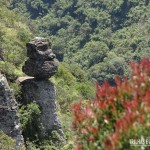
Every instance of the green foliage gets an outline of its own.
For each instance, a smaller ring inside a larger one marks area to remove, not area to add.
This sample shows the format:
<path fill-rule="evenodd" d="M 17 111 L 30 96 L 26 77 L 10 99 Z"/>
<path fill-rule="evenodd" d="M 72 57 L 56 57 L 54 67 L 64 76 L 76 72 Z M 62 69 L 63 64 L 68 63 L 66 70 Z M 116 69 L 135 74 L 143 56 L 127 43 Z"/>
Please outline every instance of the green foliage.
<path fill-rule="evenodd" d="M 59 66 L 58 73 L 56 73 L 54 77 L 51 78 L 51 81 L 56 85 L 57 93 L 57 100 L 60 105 L 62 113 L 63 111 L 67 112 L 70 106 L 70 104 L 78 99 L 82 98 L 85 99 L 88 97 L 93 97 L 94 95 L 94 87 L 92 83 L 88 81 L 87 80 L 86 74 L 84 72 L 78 65 L 73 64 L 69 65 L 65 63 L 60 63 Z M 65 94 L 65 98 L 64 96 Z"/>
<path fill-rule="evenodd" d="M 9 84 L 11 89 L 13 89 L 16 100 L 19 100 L 21 97 L 21 85 L 17 83 L 10 82 L 10 84 Z"/>
<path fill-rule="evenodd" d="M 76 88 L 78 92 L 79 91 L 84 99 L 93 98 L 94 92 L 94 90 L 91 84 L 89 83 L 77 83 L 75 86 L 75 90 Z"/>
<path fill-rule="evenodd" d="M 150 127 L 149 129 L 150 121 L 150 103 L 149 99 L 150 93 L 150 58 L 145 59 L 141 59 L 143 61 L 134 63 L 132 62 L 130 63 L 131 73 L 131 78 L 125 78 L 122 80 L 116 75 L 115 80 L 116 86 L 111 86 L 106 80 L 101 87 L 97 82 L 96 87 L 96 98 L 87 102 L 81 101 L 74 103 L 72 107 L 74 115 L 73 124 L 74 129 L 75 133 L 75 141 L 77 150 L 98 150 L 121 150 L 126 149 L 137 150 L 143 147 L 147 150 L 149 149 L 149 137 Z M 142 143 L 138 143 L 141 138 L 144 139 Z M 137 141 L 131 144 L 132 139 Z M 147 138 L 147 143 L 145 142 Z"/>
<path fill-rule="evenodd" d="M 22 75 L 21 71 L 20 66 L 24 61 L 26 57 L 25 46 L 26 42 L 30 40 L 28 39 L 31 39 L 31 34 L 29 29 L 25 23 L 12 11 L 10 11 L 7 7 L 7 5 L 11 2 L 9 1 L 3 1 L 1 2 L 0 17 L 1 20 L 0 25 L 0 49 L 2 49 L 4 53 L 4 61 L 6 62 L 0 62 L 0 70 L 5 74 L 9 81 L 14 81 L 18 76 Z"/>
<path fill-rule="evenodd" d="M 0 149 L 7 150 L 14 150 L 15 148 L 16 143 L 15 140 L 14 140 L 6 135 L 4 133 L 0 132 Z"/>
<path fill-rule="evenodd" d="M 75 143 L 71 142 L 70 142 L 64 146 L 59 143 L 55 143 L 55 144 L 50 140 L 45 140 L 40 144 L 42 145 L 38 147 L 40 147 L 40 149 L 47 150 L 73 150 L 74 146 L 73 144 Z M 30 146 L 31 148 L 31 145 Z"/>
<path fill-rule="evenodd" d="M 55 76 L 56 78 L 60 78 L 64 81 L 61 82 L 65 82 L 68 86 L 72 84 L 74 84 L 74 83 L 76 79 L 75 78 L 71 73 L 65 66 L 60 64 L 59 66 L 59 70 L 57 74 Z"/>
<path fill-rule="evenodd" d="M 72 115 L 70 107 L 72 103 L 76 101 L 78 99 L 87 99 L 87 97 L 94 97 L 94 88 L 93 84 L 88 81 L 87 83 L 87 77 L 83 70 L 77 65 L 76 64 L 72 64 L 60 63 L 59 66 L 58 73 L 56 74 L 51 78 L 50 79 L 55 85 L 57 90 L 56 93 L 57 106 L 58 114 L 59 117 L 61 122 L 62 128 L 64 132 L 67 143 L 66 145 L 62 147 L 58 147 L 58 149 L 67 150 L 72 150 L 74 146 L 74 144 L 72 141 L 73 136 L 72 131 Z"/>
<path fill-rule="evenodd" d="M 21 41 L 26 44 L 26 43 L 30 41 L 31 37 L 31 36 L 27 30 L 23 28 L 19 28 L 17 34 L 17 38 Z"/>
<path fill-rule="evenodd" d="M 20 68 L 16 68 L 16 66 L 15 66 L 11 63 L 6 61 L 4 62 L 5 61 L 0 61 L 0 71 L 4 74 L 5 74 L 8 80 L 9 81 L 14 82 L 17 78 L 19 76 L 23 75 L 23 74 Z"/>
<path fill-rule="evenodd" d="M 149 34 L 150 28 L 149 24 L 150 6 L 149 0 L 135 0 L 137 1 L 131 0 L 126 1 L 122 0 L 114 1 L 110 0 L 100 1 L 95 0 L 91 1 L 80 0 L 74 1 L 76 0 L 54 0 L 49 2 L 45 0 L 41 0 L 35 1 L 28 0 L 28 4 L 23 0 L 20 1 L 12 0 L 11 8 L 20 13 L 22 12 L 23 16 L 30 16 L 31 19 L 35 19 L 34 21 L 37 27 L 38 34 L 45 36 L 51 36 L 52 41 L 53 45 L 52 47 L 56 53 L 58 59 L 65 62 L 74 64 L 75 62 L 81 66 L 85 71 L 87 71 L 90 78 L 95 78 L 100 82 L 107 78 L 110 82 L 114 82 L 113 81 L 114 74 L 118 74 L 119 70 L 115 72 L 116 71 L 109 71 L 112 69 L 101 69 L 101 74 L 106 74 L 107 71 L 108 77 L 101 76 L 101 79 L 91 72 L 94 68 L 104 68 L 104 66 L 111 68 L 107 63 L 112 63 L 112 60 L 106 62 L 105 59 L 109 54 L 110 51 L 116 54 L 115 59 L 120 59 L 113 63 L 118 63 L 122 62 L 126 67 L 128 64 L 128 60 L 139 60 L 145 56 L 149 56 L 150 52 L 149 45 Z M 126 74 L 129 71 L 125 69 L 124 73 Z M 29 27 L 32 24 L 30 19 Z"/>
<path fill-rule="evenodd" d="M 147 138 L 148 142 L 150 140 L 149 137 L 148 132 L 149 134 L 149 128 L 148 126 L 138 125 L 137 124 L 137 128 L 133 128 L 129 129 L 130 130 L 123 134 L 120 139 L 120 143 L 118 145 L 118 149 L 122 150 L 124 149 L 128 149 L 130 147 L 131 150 L 138 150 L 142 147 L 138 146 L 130 146 L 130 140 L 134 139 L 135 140 L 141 140 L 143 138 L 145 141 Z M 144 149 L 147 150 L 149 149 L 147 145 Z M 124 138 L 125 137 L 127 138 Z"/>
<path fill-rule="evenodd" d="M 124 59 L 125 58 L 119 57 L 115 54 L 116 53 L 110 52 L 107 55 L 107 56 L 104 61 L 100 63 L 95 65 L 89 69 L 89 76 L 93 77 L 93 78 L 97 79 L 97 81 L 101 84 L 105 81 L 103 80 L 107 80 L 110 84 L 114 85 L 115 84 L 114 81 L 114 77 L 115 75 L 119 75 L 121 78 L 125 75 L 130 73 L 126 72 L 128 71 L 126 63 Z"/>
<path fill-rule="evenodd" d="M 39 107 L 39 105 L 34 102 L 26 105 L 24 105 L 19 109 L 20 119 L 22 125 L 23 131 L 23 133 L 25 140 L 32 140 L 30 141 L 37 140 L 39 137 L 38 132 L 42 126 L 41 127 L 38 123 L 37 125 L 37 120 L 41 113 L 41 111 Z"/>
<path fill-rule="evenodd" d="M 67 131 L 70 125 L 63 121 L 65 117 L 68 117 L 68 122 L 71 122 L 70 104 L 78 99 L 87 99 L 87 97 L 92 98 L 94 94 L 93 89 L 93 85 L 89 80 L 97 80 L 101 85 L 106 79 L 110 84 L 114 85 L 114 75 L 118 74 L 121 78 L 125 75 L 129 76 L 129 68 L 128 70 L 129 60 L 139 61 L 144 57 L 150 57 L 150 40 L 149 36 L 150 30 L 150 1 L 148 0 L 99 0 L 50 0 L 52 1 L 44 0 L 6 0 L 8 1 L 1 0 L 0 5 L 1 6 L 0 13 L 0 17 L 1 21 L 0 26 L 0 48 L 3 48 L 4 52 L 5 63 L 0 61 L 0 70 L 5 73 L 9 81 L 14 81 L 17 77 L 22 75 L 21 66 L 26 58 L 25 43 L 31 39 L 32 35 L 30 29 L 37 36 L 51 37 L 52 47 L 58 59 L 65 62 L 60 64 L 59 72 L 53 77 L 51 79 L 56 86 L 57 90 L 58 111 L 60 111 L 60 116 L 62 119 L 64 131 L 70 140 L 71 137 Z M 14 83 L 12 86 L 15 90 L 17 95 L 19 95 L 19 89 Z M 9 7 L 13 11 L 8 10 Z M 15 14 L 19 14 L 19 17 Z"/>
<path fill-rule="evenodd" d="M 0 149 L 3 150 L 13 150 L 17 149 L 16 146 L 16 141 L 2 132 L 0 130 Z M 19 150 L 25 150 L 25 148 L 23 145 L 19 147 Z"/>
<path fill-rule="evenodd" d="M 95 64 L 96 64 L 103 61 L 103 60 L 106 56 L 108 51 L 109 51 L 109 49 L 106 44 L 98 41 L 94 42 L 96 41 L 90 41 L 92 42 L 88 42 L 84 47 L 82 51 L 81 58 L 80 57 L 79 62 L 81 62 L 82 66 L 86 68 L 89 68 Z M 83 61 L 83 65 L 82 63 Z"/>

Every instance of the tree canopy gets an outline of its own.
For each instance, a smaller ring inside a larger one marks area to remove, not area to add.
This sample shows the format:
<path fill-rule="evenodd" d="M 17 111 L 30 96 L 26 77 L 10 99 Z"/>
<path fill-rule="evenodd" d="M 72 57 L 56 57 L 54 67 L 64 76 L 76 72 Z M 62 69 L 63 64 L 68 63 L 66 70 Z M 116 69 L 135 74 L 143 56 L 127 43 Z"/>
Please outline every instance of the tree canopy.
<path fill-rule="evenodd" d="M 36 27 L 37 29 L 35 34 L 43 36 L 50 36 L 53 44 L 53 48 L 57 56 L 60 61 L 64 61 L 68 63 L 76 63 L 78 64 L 89 73 L 90 73 L 91 69 L 94 72 L 98 70 L 98 68 L 103 68 L 104 65 L 107 66 L 107 63 L 111 63 L 112 60 L 104 61 L 108 56 L 111 51 L 117 56 L 113 59 L 120 59 L 115 62 L 120 62 L 121 59 L 127 67 L 129 60 L 133 60 L 137 61 L 144 57 L 148 57 L 150 54 L 150 40 L 149 36 L 150 28 L 149 21 L 150 23 L 150 5 L 149 0 L 98 0 L 100 1 L 94 0 L 51 0 L 53 1 L 43 0 L 34 1 L 28 0 L 29 1 L 23 0 L 18 1 L 16 0 L 12 0 L 12 1 L 9 7 L 18 13 L 31 19 L 27 21 L 30 28 Z M 90 77 L 98 79 L 96 75 L 90 75 Z M 107 72 L 101 70 L 105 77 Z M 115 73 L 124 75 L 121 73 L 119 73 L 119 68 Z M 108 73 L 113 77 L 113 71 Z M 120 68 L 122 67 L 122 63 L 119 63 Z M 103 77 L 102 80 L 107 79 Z M 127 72 L 125 69 L 123 72 Z M 121 68 L 123 69 L 126 67 Z"/>

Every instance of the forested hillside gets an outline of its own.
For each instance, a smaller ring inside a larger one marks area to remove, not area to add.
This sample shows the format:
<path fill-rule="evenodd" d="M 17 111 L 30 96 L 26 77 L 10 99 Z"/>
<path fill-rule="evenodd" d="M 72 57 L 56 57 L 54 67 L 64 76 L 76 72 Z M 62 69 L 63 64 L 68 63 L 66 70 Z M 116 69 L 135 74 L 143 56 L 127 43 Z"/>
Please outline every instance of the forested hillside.
<path fill-rule="evenodd" d="M 17 77 L 14 76 L 21 74 L 20 71 L 19 72 L 21 66 L 25 59 L 25 53 L 26 55 L 25 48 L 25 43 L 30 40 L 32 35 L 28 27 L 21 18 L 14 13 L 14 12 L 9 10 L 7 7 L 7 1 L 1 1 L 0 4 L 0 47 L 0 51 L 3 58 L 3 61 L 0 61 L 0 70 L 7 75 L 8 79 L 13 80 Z"/>
<path fill-rule="evenodd" d="M 0 20 L 1 18 L 0 27 L 0 72 L 6 75 L 8 81 L 11 87 L 14 90 L 16 99 L 20 106 L 18 111 L 20 115 L 20 119 L 21 121 L 24 134 L 26 135 L 26 132 L 28 132 L 28 128 L 32 121 L 39 111 L 38 106 L 34 103 L 24 107 L 20 101 L 21 90 L 20 92 L 20 85 L 16 82 L 16 78 L 26 76 L 22 71 L 22 67 L 26 59 L 26 43 L 30 41 L 34 36 L 41 36 L 38 32 L 38 28 L 33 28 L 37 26 L 35 25 L 33 20 L 28 20 L 25 15 L 20 15 L 20 13 L 16 13 L 15 11 L 10 9 L 10 1 L 1 0 L 0 3 Z M 86 99 L 94 97 L 94 84 L 89 81 L 86 73 L 76 64 L 68 64 L 64 62 L 59 63 L 59 70 L 57 74 L 50 79 L 56 87 L 57 91 L 57 109 L 58 115 L 61 121 L 62 127 L 64 134 L 66 140 L 70 142 L 71 147 L 73 147 L 73 142 L 71 141 L 72 137 L 71 130 L 71 125 L 72 119 L 70 105 L 79 99 Z M 39 149 L 34 147 L 42 146 L 49 147 L 49 148 L 54 147 L 50 140 L 43 139 L 43 141 L 37 141 L 40 139 L 33 139 L 32 142 L 37 144 L 30 143 L 31 141 L 25 141 L 27 147 L 34 149 Z M 5 135 L 1 134 L 0 138 L 5 142 L 1 144 L 2 150 L 4 146 L 8 150 L 11 146 L 12 141 L 8 139 L 8 143 L 6 140 Z M 60 150 L 60 145 L 55 145 L 56 149 L 59 147 Z M 45 36 L 49 39 L 51 37 Z M 21 8 L 19 5 L 17 8 Z M 54 42 L 50 39 L 52 43 Z M 25 138 L 30 138 L 29 136 Z M 7 146 L 6 142 L 9 144 Z M 31 135 L 36 136 L 37 135 Z"/>
<path fill-rule="evenodd" d="M 38 32 L 37 35 L 50 36 L 53 42 L 53 48 L 57 54 L 58 59 L 65 62 L 69 63 L 78 64 L 88 73 L 88 77 L 97 79 L 101 84 L 105 78 L 113 84 L 113 80 L 114 74 L 118 74 L 121 76 L 129 73 L 127 68 L 129 60 L 139 60 L 143 57 L 148 57 L 150 54 L 150 40 L 149 36 L 150 28 L 150 5 L 149 0 L 104 0 L 106 1 L 101 0 L 97 1 L 98 0 L 55 0 L 51 1 L 43 0 L 27 0 L 29 1 L 23 0 L 18 1 L 16 0 L 12 0 L 10 7 L 12 9 L 16 12 L 29 18 L 28 22 L 29 28 L 36 28 Z"/>
<path fill-rule="evenodd" d="M 50 79 L 55 84 L 57 91 L 57 106 L 58 114 L 62 124 L 62 128 L 64 132 L 67 143 L 64 148 L 60 145 L 54 145 L 48 140 L 44 138 L 42 142 L 37 139 L 33 139 L 33 141 L 26 141 L 26 146 L 35 149 L 37 149 L 41 146 L 45 145 L 52 149 L 72 150 L 74 145 L 73 136 L 71 129 L 72 125 L 72 114 L 70 105 L 80 99 L 84 100 L 83 106 L 88 102 L 87 99 L 91 99 L 95 96 L 94 87 L 95 81 L 98 81 L 101 85 L 106 79 L 111 85 L 115 85 L 114 77 L 117 73 L 121 77 L 126 76 L 130 76 L 129 67 L 129 60 L 139 61 L 144 57 L 150 57 L 150 1 L 148 0 L 0 0 L 0 60 L 0 71 L 5 74 L 12 88 L 14 89 L 16 98 L 20 104 L 20 86 L 14 81 L 20 76 L 25 76 L 22 72 L 22 66 L 26 59 L 26 43 L 36 36 L 41 36 L 50 39 L 52 45 L 52 49 L 60 62 L 58 73 Z M 26 125 L 31 121 L 38 110 L 36 105 L 32 104 L 27 106 L 20 105 L 19 111 L 24 133 L 27 129 Z M 116 108 L 122 109 L 122 104 L 118 105 L 116 101 Z M 104 122 L 104 127 L 108 128 Z M 132 96 L 125 95 L 127 98 Z M 1 57 L 4 53 L 4 57 Z"/>

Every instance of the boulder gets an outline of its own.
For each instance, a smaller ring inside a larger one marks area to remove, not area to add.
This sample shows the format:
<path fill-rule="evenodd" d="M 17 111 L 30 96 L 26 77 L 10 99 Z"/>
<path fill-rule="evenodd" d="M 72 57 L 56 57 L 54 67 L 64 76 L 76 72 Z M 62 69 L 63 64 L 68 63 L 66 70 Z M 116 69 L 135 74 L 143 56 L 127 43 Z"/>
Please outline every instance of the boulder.
<path fill-rule="evenodd" d="M 49 41 L 43 38 L 39 37 L 36 38 L 26 44 L 27 50 L 27 56 L 29 57 L 22 68 L 22 71 L 29 76 L 32 76 L 38 79 L 47 79 L 49 78 L 57 72 L 58 68 L 58 63 L 54 58 L 56 57 L 52 50 L 50 49 L 50 45 L 51 45 Z"/>
<path fill-rule="evenodd" d="M 28 59 L 25 63 L 25 64 L 22 68 L 23 71 L 26 75 L 36 77 L 34 78 L 41 79 L 47 79 L 54 75 L 58 70 L 58 63 L 55 61 L 50 61 L 40 60 Z"/>

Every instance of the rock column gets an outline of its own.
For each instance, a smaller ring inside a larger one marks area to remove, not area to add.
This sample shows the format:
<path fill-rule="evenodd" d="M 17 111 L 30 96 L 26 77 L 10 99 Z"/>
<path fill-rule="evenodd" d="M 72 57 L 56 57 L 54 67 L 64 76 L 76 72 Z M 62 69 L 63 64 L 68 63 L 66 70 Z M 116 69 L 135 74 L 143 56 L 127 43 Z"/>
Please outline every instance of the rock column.
<path fill-rule="evenodd" d="M 24 104 L 28 104 L 31 102 L 35 101 L 40 107 L 42 112 L 40 117 L 38 119 L 38 124 L 41 126 L 40 131 L 40 136 L 43 137 L 49 136 L 49 134 L 53 131 L 57 131 L 63 138 L 63 132 L 61 128 L 61 125 L 56 113 L 56 92 L 55 87 L 48 79 L 57 72 L 58 67 L 58 63 L 54 60 L 55 56 L 51 49 L 49 48 L 50 46 L 50 42 L 43 38 L 36 38 L 31 41 L 31 42 L 27 43 L 26 48 L 27 46 L 27 53 L 28 59 L 22 69 L 24 73 L 30 76 L 34 77 L 35 78 L 25 79 L 25 80 L 21 82 L 22 88 L 22 101 Z"/>

